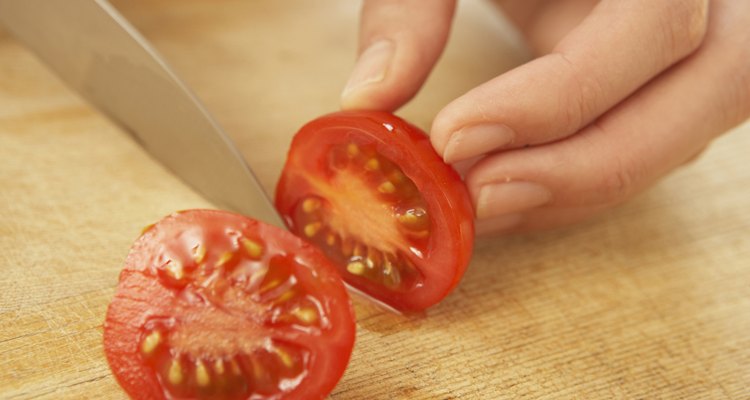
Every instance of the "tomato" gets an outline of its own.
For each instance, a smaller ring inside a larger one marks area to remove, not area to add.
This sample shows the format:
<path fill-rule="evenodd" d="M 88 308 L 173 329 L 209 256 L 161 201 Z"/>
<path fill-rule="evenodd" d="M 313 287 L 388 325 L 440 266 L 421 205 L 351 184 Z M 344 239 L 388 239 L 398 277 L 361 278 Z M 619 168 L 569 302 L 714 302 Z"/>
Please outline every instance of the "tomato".
<path fill-rule="evenodd" d="M 127 258 L 115 296 L 108 309 L 104 330 L 104 345 L 107 358 L 120 385 L 133 399 L 322 399 L 329 393 L 343 374 L 353 347 L 355 330 L 353 312 L 345 289 L 335 269 L 320 251 L 285 231 L 236 214 L 221 211 L 191 210 L 170 215 L 151 227 L 135 242 Z"/>
<path fill-rule="evenodd" d="M 334 262 L 347 283 L 397 309 L 407 311 L 421 310 L 436 303 L 446 296 L 462 277 L 471 256 L 474 238 L 473 211 L 467 190 L 457 173 L 438 156 L 423 132 L 392 114 L 368 111 L 349 111 L 327 115 L 308 123 L 294 137 L 276 192 L 275 203 L 291 230 L 322 249 Z"/>

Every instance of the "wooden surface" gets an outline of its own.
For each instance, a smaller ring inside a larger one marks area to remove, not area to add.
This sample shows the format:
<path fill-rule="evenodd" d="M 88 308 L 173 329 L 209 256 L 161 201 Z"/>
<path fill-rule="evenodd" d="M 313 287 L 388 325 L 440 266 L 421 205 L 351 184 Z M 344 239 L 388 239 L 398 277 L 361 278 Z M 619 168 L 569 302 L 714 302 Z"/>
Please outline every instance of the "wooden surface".
<path fill-rule="evenodd" d="M 465 278 L 453 295 L 421 317 L 403 317 L 386 313 L 357 298 L 358 339 L 348 370 L 330 399 L 750 398 L 750 159 L 750 125 L 746 125 L 717 141 L 698 162 L 687 166 L 633 202 L 594 221 L 558 232 L 481 242 Z M 0 32 L 0 399 L 123 399 L 101 352 L 102 320 L 128 248 L 143 226 L 177 209 L 211 206 L 151 159 L 121 131 L 84 104 L 10 37 Z M 337 108 L 337 98 L 353 62 L 358 2 L 348 1 L 122 1 L 115 4 L 150 38 L 234 138 L 268 190 L 274 187 L 290 137 L 305 121 Z M 524 60 L 498 14 L 479 1 L 463 3 L 448 52 L 420 96 L 399 114 L 426 128 L 440 106 L 474 85 Z"/>

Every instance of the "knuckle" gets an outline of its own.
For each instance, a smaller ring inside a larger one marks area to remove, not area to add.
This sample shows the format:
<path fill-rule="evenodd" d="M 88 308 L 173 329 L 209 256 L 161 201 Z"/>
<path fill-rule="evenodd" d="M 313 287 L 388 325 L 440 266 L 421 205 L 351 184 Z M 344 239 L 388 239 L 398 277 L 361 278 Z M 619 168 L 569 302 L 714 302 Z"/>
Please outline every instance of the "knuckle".
<path fill-rule="evenodd" d="M 600 169 L 599 180 L 594 182 L 597 192 L 600 205 L 609 206 L 613 206 L 623 202 L 629 199 L 637 193 L 641 181 L 646 175 L 643 163 L 638 161 L 632 157 L 628 158 L 621 155 L 618 157 L 614 157 L 606 163 L 607 166 Z M 605 133 L 603 127 L 599 124 L 595 122 L 592 127 Z"/>
<path fill-rule="evenodd" d="M 700 47 L 704 39 L 708 29 L 708 16 L 709 0 L 675 0 L 667 3 L 664 16 L 667 20 L 665 24 L 666 32 L 665 46 L 667 51 L 676 58 L 681 58 L 691 53 Z"/>
<path fill-rule="evenodd" d="M 746 119 L 750 116 L 750 66 L 746 65 L 739 66 L 739 73 L 736 74 L 737 83 L 734 87 L 737 98 L 736 103 L 739 109 L 739 114 L 737 118 L 738 122 L 740 122 Z M 745 50 L 746 60 L 750 58 L 750 50 Z"/>
<path fill-rule="evenodd" d="M 569 60 L 563 52 L 555 53 L 561 63 L 568 73 L 571 78 L 567 90 L 565 90 L 558 107 L 559 116 L 556 119 L 563 128 L 566 133 L 571 133 L 579 129 L 591 121 L 594 117 L 600 113 L 599 107 L 604 90 L 601 83 L 595 78 L 594 74 L 586 74 L 582 73 L 575 63 Z"/>
<path fill-rule="evenodd" d="M 706 58 L 713 57 L 716 74 L 722 77 L 717 79 L 716 87 L 721 97 L 718 105 L 719 114 L 722 119 L 719 123 L 728 128 L 747 120 L 750 115 L 750 54 L 750 31 L 746 28 L 750 23 L 750 12 L 725 17 L 721 24 L 716 24 L 706 45 Z M 749 6 L 746 11 L 750 11 Z"/>
<path fill-rule="evenodd" d="M 734 37 L 722 46 L 715 46 L 718 51 L 723 51 L 723 63 L 721 67 L 722 78 L 717 86 L 719 90 L 719 100 L 716 106 L 717 114 L 720 118 L 719 125 L 729 128 L 745 121 L 750 117 L 750 65 L 747 61 L 750 57 L 750 33 L 746 38 L 742 38 L 735 42 Z M 725 51 L 729 48 L 733 51 Z"/>
<path fill-rule="evenodd" d="M 746 67 L 744 70 L 736 71 L 737 73 L 730 75 L 730 84 L 726 89 L 727 94 L 723 97 L 720 109 L 723 121 L 731 126 L 741 123 L 750 117 L 750 68 Z"/>
<path fill-rule="evenodd" d="M 628 199 L 634 195 L 637 178 L 637 174 L 634 168 L 626 167 L 624 163 L 619 163 L 618 167 L 605 173 L 602 180 L 601 187 L 603 194 L 605 205 L 614 205 L 622 202 Z"/>

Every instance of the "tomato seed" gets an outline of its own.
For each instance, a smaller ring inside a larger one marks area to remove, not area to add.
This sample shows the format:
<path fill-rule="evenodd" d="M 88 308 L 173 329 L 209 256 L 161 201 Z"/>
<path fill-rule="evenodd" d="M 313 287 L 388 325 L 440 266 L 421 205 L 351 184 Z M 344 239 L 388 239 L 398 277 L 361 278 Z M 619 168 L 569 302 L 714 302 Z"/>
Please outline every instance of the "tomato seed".
<path fill-rule="evenodd" d="M 364 273 L 365 269 L 365 265 L 360 261 L 353 261 L 347 264 L 347 271 L 355 275 L 361 275 Z"/>
<path fill-rule="evenodd" d="M 321 201 L 319 199 L 310 197 L 304 200 L 302 204 L 303 211 L 308 214 L 313 212 L 319 209 L 321 205 Z"/>
<path fill-rule="evenodd" d="M 230 252 L 224 252 L 216 263 L 216 267 L 221 267 L 232 259 L 234 255 L 234 253 Z"/>
<path fill-rule="evenodd" d="M 304 232 L 306 236 L 311 238 L 311 237 L 315 236 L 322 226 L 322 223 L 318 222 L 314 222 L 314 223 L 307 224 L 304 228 Z"/>
<path fill-rule="evenodd" d="M 184 276 L 184 270 L 182 265 L 179 261 L 173 260 L 169 260 L 165 268 L 165 272 L 171 277 L 176 280 L 181 280 Z"/>
<path fill-rule="evenodd" d="M 310 324 L 316 322 L 318 318 L 318 315 L 316 311 L 310 308 L 295 308 L 292 312 L 292 314 L 305 324 Z"/>
<path fill-rule="evenodd" d="M 380 163 L 377 158 L 371 158 L 366 162 L 364 166 L 365 170 L 370 171 L 375 171 L 379 169 L 380 167 Z"/>
<path fill-rule="evenodd" d="M 254 259 L 259 259 L 263 252 L 263 246 L 259 243 L 255 241 L 246 238 L 242 238 L 241 241 L 242 244 L 249 256 Z"/>
<path fill-rule="evenodd" d="M 179 361 L 175 359 L 174 361 L 173 359 L 168 372 L 168 380 L 171 384 L 175 385 L 179 385 L 184 379 L 182 368 Z"/>
<path fill-rule="evenodd" d="M 225 370 L 224 363 L 222 359 L 217 359 L 214 364 L 214 370 L 217 375 L 221 375 L 224 374 Z"/>
<path fill-rule="evenodd" d="M 255 287 L 256 283 L 265 276 L 267 272 L 267 268 L 262 268 L 253 272 L 250 277 L 248 282 L 248 286 L 253 287 Z"/>
<path fill-rule="evenodd" d="M 265 293 L 275 288 L 281 284 L 282 282 L 283 281 L 277 279 L 271 281 L 265 285 L 260 289 L 260 293 Z"/>
<path fill-rule="evenodd" d="M 241 370 L 239 365 L 235 359 L 231 359 L 229 363 L 232 374 L 237 376 L 241 375 Z"/>
<path fill-rule="evenodd" d="M 206 247 L 201 244 L 199 244 L 192 248 L 193 254 L 194 259 L 197 265 L 203 262 L 205 258 L 206 252 Z"/>
<path fill-rule="evenodd" d="M 263 368 L 260 362 L 258 362 L 253 356 L 250 360 L 252 367 L 253 375 L 256 381 L 266 378 L 267 373 L 266 372 Z"/>
<path fill-rule="evenodd" d="M 210 383 L 210 376 L 208 370 L 205 366 L 201 360 L 196 361 L 195 374 L 196 381 L 200 387 L 207 387 Z"/>
<path fill-rule="evenodd" d="M 406 178 L 404 174 L 398 170 L 393 170 L 387 176 L 389 180 L 395 184 L 399 184 L 405 182 Z"/>
<path fill-rule="evenodd" d="M 162 337 L 160 331 L 154 331 L 145 337 L 141 347 L 143 353 L 147 355 L 151 354 L 157 348 L 161 341 Z"/>
<path fill-rule="evenodd" d="M 274 351 L 278 356 L 281 361 L 287 368 L 291 368 L 294 365 L 292 357 L 286 352 L 280 348 L 276 347 Z"/>
<path fill-rule="evenodd" d="M 294 291 L 290 289 L 281 294 L 274 302 L 275 305 L 280 304 L 289 300 L 294 297 L 295 293 Z"/>
<path fill-rule="evenodd" d="M 396 189 L 396 188 L 393 183 L 389 181 L 385 181 L 378 186 L 378 191 L 385 194 L 390 194 L 395 193 Z"/>
<path fill-rule="evenodd" d="M 326 237 L 326 242 L 328 245 L 329 246 L 334 246 L 336 243 L 336 236 L 332 233 L 328 233 L 328 234 Z"/>
<path fill-rule="evenodd" d="M 429 219 L 426 211 L 422 208 L 412 208 L 414 209 L 409 209 L 403 213 L 398 215 L 398 221 L 405 227 L 412 230 L 421 230 L 429 228 Z"/>
<path fill-rule="evenodd" d="M 347 155 L 352 158 L 358 155 L 359 153 L 359 149 L 357 145 L 353 143 L 349 143 L 351 144 L 348 144 L 346 149 L 347 151 Z"/>

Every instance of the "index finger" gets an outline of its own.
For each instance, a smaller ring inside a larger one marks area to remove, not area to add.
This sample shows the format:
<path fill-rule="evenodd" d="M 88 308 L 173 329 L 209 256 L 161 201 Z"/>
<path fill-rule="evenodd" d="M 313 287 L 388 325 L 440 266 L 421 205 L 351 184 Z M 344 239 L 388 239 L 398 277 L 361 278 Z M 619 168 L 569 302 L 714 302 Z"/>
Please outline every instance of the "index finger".
<path fill-rule="evenodd" d="M 455 0 L 366 0 L 362 6 L 361 16 L 358 60 L 341 96 L 341 109 L 372 109 L 392 111 L 404 104 L 414 96 L 427 78 L 442 52 L 446 43 L 455 8 Z"/>

